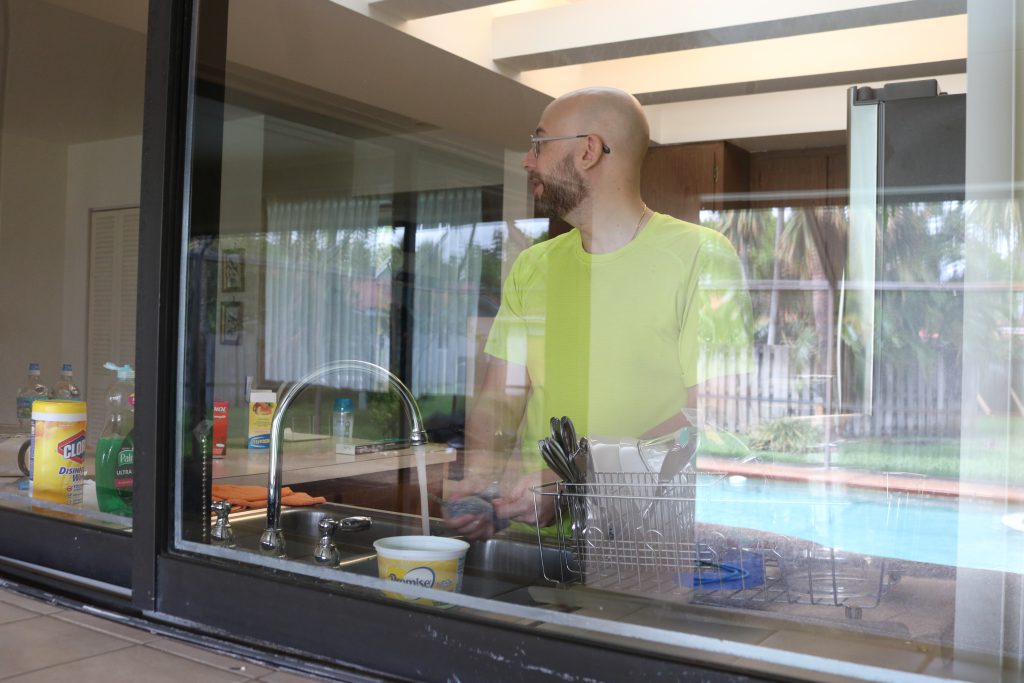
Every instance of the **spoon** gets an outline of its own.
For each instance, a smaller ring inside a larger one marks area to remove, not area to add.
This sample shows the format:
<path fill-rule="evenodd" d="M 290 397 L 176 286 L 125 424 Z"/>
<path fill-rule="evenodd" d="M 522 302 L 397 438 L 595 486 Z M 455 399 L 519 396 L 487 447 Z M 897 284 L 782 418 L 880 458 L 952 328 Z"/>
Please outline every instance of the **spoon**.
<path fill-rule="evenodd" d="M 581 482 L 585 479 L 590 467 L 590 461 L 589 442 L 585 436 L 580 441 L 573 457 L 573 464 Z"/>
<path fill-rule="evenodd" d="M 571 483 L 575 482 L 574 472 L 567 467 L 567 460 L 561 453 L 560 447 L 551 439 L 540 439 L 538 444 L 541 454 L 547 465 L 564 480 Z"/>
<path fill-rule="evenodd" d="M 576 485 L 583 482 L 585 474 L 580 472 L 575 465 L 574 459 L 565 454 L 557 438 L 551 437 L 537 441 L 543 458 L 548 465 L 568 486 L 568 490 L 564 491 L 570 517 L 572 531 L 574 535 L 586 525 L 586 505 Z"/>
<path fill-rule="evenodd" d="M 693 462 L 697 448 L 697 438 L 695 432 L 689 430 L 686 444 L 681 444 L 677 441 L 671 446 L 665 456 L 659 471 L 657 479 L 659 486 L 655 493 L 653 498 L 648 501 L 641 518 L 645 522 L 657 499 L 664 497 L 668 492 L 670 483 Z"/>
<path fill-rule="evenodd" d="M 573 423 L 569 417 L 563 416 L 560 421 L 562 445 L 565 447 L 567 453 L 574 454 L 578 451 L 579 445 L 577 441 L 577 437 Z"/>

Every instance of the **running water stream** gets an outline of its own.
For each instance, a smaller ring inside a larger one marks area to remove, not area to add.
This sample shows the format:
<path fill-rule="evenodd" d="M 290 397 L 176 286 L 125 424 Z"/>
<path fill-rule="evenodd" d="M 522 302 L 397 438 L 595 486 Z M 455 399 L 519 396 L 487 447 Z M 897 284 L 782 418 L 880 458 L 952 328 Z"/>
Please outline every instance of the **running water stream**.
<path fill-rule="evenodd" d="M 426 468 L 426 446 L 413 446 L 416 459 L 417 477 L 419 485 L 420 503 L 421 512 L 422 534 L 426 536 L 430 535 L 427 485 Z"/>

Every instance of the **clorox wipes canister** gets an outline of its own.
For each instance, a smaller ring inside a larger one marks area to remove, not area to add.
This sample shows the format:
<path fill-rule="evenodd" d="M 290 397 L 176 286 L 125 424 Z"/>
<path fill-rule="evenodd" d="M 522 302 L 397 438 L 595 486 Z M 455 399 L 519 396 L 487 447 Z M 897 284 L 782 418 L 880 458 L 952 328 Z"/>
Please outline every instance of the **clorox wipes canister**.
<path fill-rule="evenodd" d="M 30 495 L 36 499 L 71 505 L 81 505 L 83 498 L 83 486 L 85 474 L 85 451 L 87 408 L 84 401 L 47 401 L 40 400 L 32 403 L 32 443 L 30 463 Z"/>

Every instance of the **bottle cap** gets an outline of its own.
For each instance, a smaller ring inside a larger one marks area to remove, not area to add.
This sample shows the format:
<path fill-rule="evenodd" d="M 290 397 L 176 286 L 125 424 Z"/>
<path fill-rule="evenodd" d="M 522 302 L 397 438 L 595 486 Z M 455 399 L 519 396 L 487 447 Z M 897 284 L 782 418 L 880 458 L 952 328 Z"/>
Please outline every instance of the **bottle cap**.
<path fill-rule="evenodd" d="M 352 412 L 353 408 L 353 403 L 351 398 L 337 398 L 334 403 L 334 412 Z"/>
<path fill-rule="evenodd" d="M 40 367 L 38 362 L 30 362 L 29 366 L 29 370 L 30 374 L 40 374 Z"/>
<path fill-rule="evenodd" d="M 72 374 L 73 370 L 72 369 L 72 364 L 70 363 L 64 363 L 62 369 L 62 374 Z"/>
<path fill-rule="evenodd" d="M 112 362 L 108 362 L 104 364 L 104 368 L 115 371 L 119 380 L 123 380 L 134 379 L 135 373 L 131 365 L 127 364 L 120 366 Z"/>

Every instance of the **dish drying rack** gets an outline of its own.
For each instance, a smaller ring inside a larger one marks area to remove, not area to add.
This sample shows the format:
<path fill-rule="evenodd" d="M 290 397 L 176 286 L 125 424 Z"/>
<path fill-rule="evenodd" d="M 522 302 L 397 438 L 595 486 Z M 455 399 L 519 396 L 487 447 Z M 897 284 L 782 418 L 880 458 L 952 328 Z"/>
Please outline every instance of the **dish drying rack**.
<path fill-rule="evenodd" d="M 709 603 L 725 602 L 755 605 L 787 598 L 783 564 L 778 553 L 770 548 L 729 546 L 724 538 L 701 542 L 696 537 L 696 502 L 699 489 L 717 485 L 725 476 L 718 473 L 682 472 L 666 483 L 660 483 L 657 473 L 590 472 L 585 483 L 558 482 L 533 488 L 535 506 L 539 511 L 546 497 L 553 497 L 556 512 L 555 537 L 561 559 L 556 577 L 544 570 L 545 579 L 560 584 L 582 584 L 593 588 Z M 538 531 L 538 541 L 543 550 L 552 540 Z"/>
<path fill-rule="evenodd" d="M 601 465 L 623 466 L 621 450 L 612 459 L 598 455 L 587 438 L 578 439 L 570 417 L 551 418 L 551 436 L 537 441 L 542 456 L 549 468 L 560 475 L 563 481 L 533 488 L 536 516 L 550 502 L 556 512 L 555 536 L 559 559 L 557 576 L 552 576 L 542 558 L 550 548 L 550 536 L 537 529 L 544 578 L 558 584 L 580 583 L 589 587 L 704 603 L 737 605 L 753 608 L 780 601 L 845 607 L 848 618 L 860 618 L 862 609 L 875 607 L 899 579 L 899 569 L 867 556 L 848 556 L 807 541 L 805 551 L 794 556 L 792 540 L 777 536 L 762 536 L 751 543 L 733 541 L 720 532 L 708 532 L 708 538 L 696 539 L 696 503 L 699 491 L 719 484 L 726 476 L 720 473 L 697 472 L 694 465 L 699 433 L 687 428 L 678 433 L 646 442 L 652 453 L 664 451 L 656 474 L 652 458 L 643 457 L 644 442 L 636 442 L 636 457 L 648 471 L 609 470 Z M 890 488 L 887 473 L 886 488 L 894 518 L 908 503 L 896 487 Z M 691 425 L 701 425 L 700 412 L 686 416 Z M 787 558 L 778 552 L 782 542 Z"/>

